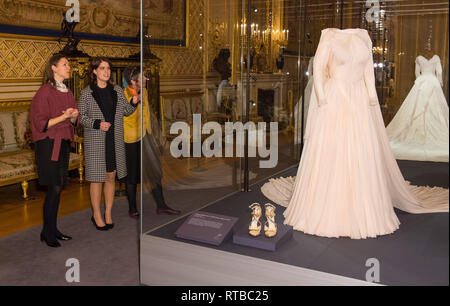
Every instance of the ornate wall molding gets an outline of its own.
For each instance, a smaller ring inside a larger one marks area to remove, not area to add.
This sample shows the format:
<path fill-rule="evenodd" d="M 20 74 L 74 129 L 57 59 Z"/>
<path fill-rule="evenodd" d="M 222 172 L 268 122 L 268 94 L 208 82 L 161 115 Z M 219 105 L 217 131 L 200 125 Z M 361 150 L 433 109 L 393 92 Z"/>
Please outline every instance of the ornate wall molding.
<path fill-rule="evenodd" d="M 209 19 L 208 26 L 209 43 L 208 50 L 208 57 L 209 61 L 208 66 L 208 72 L 215 71 L 212 64 L 214 60 L 218 55 L 221 49 L 226 47 L 230 43 L 227 41 L 228 35 L 228 25 L 224 22 L 220 22 L 216 17 L 214 21 L 210 20 Z"/>
<path fill-rule="evenodd" d="M 103 34 L 123 36 L 132 37 L 136 37 L 139 33 L 139 20 L 138 16 L 133 16 L 121 14 L 119 11 L 109 8 L 100 3 L 92 3 L 86 8 L 81 10 L 80 23 L 78 31 L 97 34 Z"/>
<path fill-rule="evenodd" d="M 31 99 L 0 99 L 0 107 L 3 113 L 4 112 L 22 111 L 28 109 L 31 103 Z"/>
<path fill-rule="evenodd" d="M 41 0 L 37 1 L 23 0 L 0 0 L 0 22 L 5 24 L 55 30 L 60 30 L 64 12 L 68 9 L 65 5 L 65 1 L 61 0 Z M 77 27 L 76 31 L 95 34 L 101 34 L 114 35 L 128 37 L 136 37 L 139 30 L 139 10 L 125 14 L 118 10 L 103 4 L 104 0 L 97 2 L 88 3 L 81 6 L 80 15 L 80 23 Z"/>

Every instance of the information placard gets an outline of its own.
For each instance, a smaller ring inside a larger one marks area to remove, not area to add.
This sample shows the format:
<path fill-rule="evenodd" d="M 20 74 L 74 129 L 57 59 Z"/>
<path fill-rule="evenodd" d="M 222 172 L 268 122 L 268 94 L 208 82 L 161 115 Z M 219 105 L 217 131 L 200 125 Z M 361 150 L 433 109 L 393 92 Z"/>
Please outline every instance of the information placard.
<path fill-rule="evenodd" d="M 224 241 L 232 236 L 233 228 L 239 218 L 228 216 L 200 211 L 201 212 L 196 212 L 189 216 L 185 222 L 181 225 L 175 233 L 176 237 L 215 245 L 219 245 Z"/>

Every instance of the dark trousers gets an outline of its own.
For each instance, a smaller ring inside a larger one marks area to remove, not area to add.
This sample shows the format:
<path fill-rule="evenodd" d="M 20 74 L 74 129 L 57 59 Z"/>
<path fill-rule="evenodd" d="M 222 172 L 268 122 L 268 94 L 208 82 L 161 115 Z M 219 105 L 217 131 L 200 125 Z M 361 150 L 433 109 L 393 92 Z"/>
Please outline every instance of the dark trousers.
<path fill-rule="evenodd" d="M 126 185 L 127 191 L 127 195 L 129 206 L 129 212 L 137 212 L 136 198 L 137 188 L 137 184 L 132 184 L 127 182 Z M 162 188 L 161 184 L 156 184 L 156 187 L 152 189 L 152 194 L 156 202 L 157 206 L 157 208 L 168 208 L 168 207 L 165 202 Z"/>
<path fill-rule="evenodd" d="M 152 189 L 152 193 L 157 205 L 157 208 L 163 209 L 167 209 L 168 207 L 165 202 L 161 183 L 157 184 L 155 188 Z"/>
<path fill-rule="evenodd" d="M 126 182 L 127 200 L 128 198 L 129 208 L 129 212 L 133 213 L 137 212 L 136 196 L 137 192 L 137 184 L 134 184 Z"/>
<path fill-rule="evenodd" d="M 56 236 L 61 234 L 57 228 L 57 216 L 59 207 L 61 191 L 63 186 L 53 185 L 48 185 L 48 188 L 43 208 L 43 218 L 44 220 L 42 233 L 44 237 L 45 237 L 47 241 L 52 242 L 56 241 Z"/>

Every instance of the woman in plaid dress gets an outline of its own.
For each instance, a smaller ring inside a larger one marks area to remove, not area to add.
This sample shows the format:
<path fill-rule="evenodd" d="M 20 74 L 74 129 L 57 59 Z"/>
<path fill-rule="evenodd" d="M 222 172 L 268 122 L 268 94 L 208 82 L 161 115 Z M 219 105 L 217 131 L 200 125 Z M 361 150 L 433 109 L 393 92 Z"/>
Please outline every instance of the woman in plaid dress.
<path fill-rule="evenodd" d="M 136 110 L 137 100 L 127 101 L 121 88 L 111 83 L 111 62 L 106 58 L 92 58 L 90 66 L 90 72 L 91 82 L 89 86 L 82 90 L 79 102 L 80 122 L 84 127 L 84 139 L 86 180 L 90 182 L 90 195 L 93 214 L 91 221 L 98 230 L 105 230 L 112 229 L 113 225 L 111 213 L 114 200 L 115 182 L 116 175 L 120 179 L 127 175 L 123 126 L 123 116 L 128 116 Z M 100 207 L 102 186 L 105 199 L 105 222 L 102 217 Z"/>

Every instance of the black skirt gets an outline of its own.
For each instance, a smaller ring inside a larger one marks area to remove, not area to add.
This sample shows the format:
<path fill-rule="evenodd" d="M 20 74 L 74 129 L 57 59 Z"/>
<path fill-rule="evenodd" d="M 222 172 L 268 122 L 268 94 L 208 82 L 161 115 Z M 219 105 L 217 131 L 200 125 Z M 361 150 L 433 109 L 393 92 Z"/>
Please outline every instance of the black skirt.
<path fill-rule="evenodd" d="M 39 183 L 41 185 L 53 185 L 62 186 L 67 183 L 68 175 L 68 169 L 70 154 L 70 140 L 62 140 L 58 161 L 51 161 L 54 140 L 47 137 L 47 138 L 40 140 L 35 143 L 35 160 L 37 168 Z"/>

